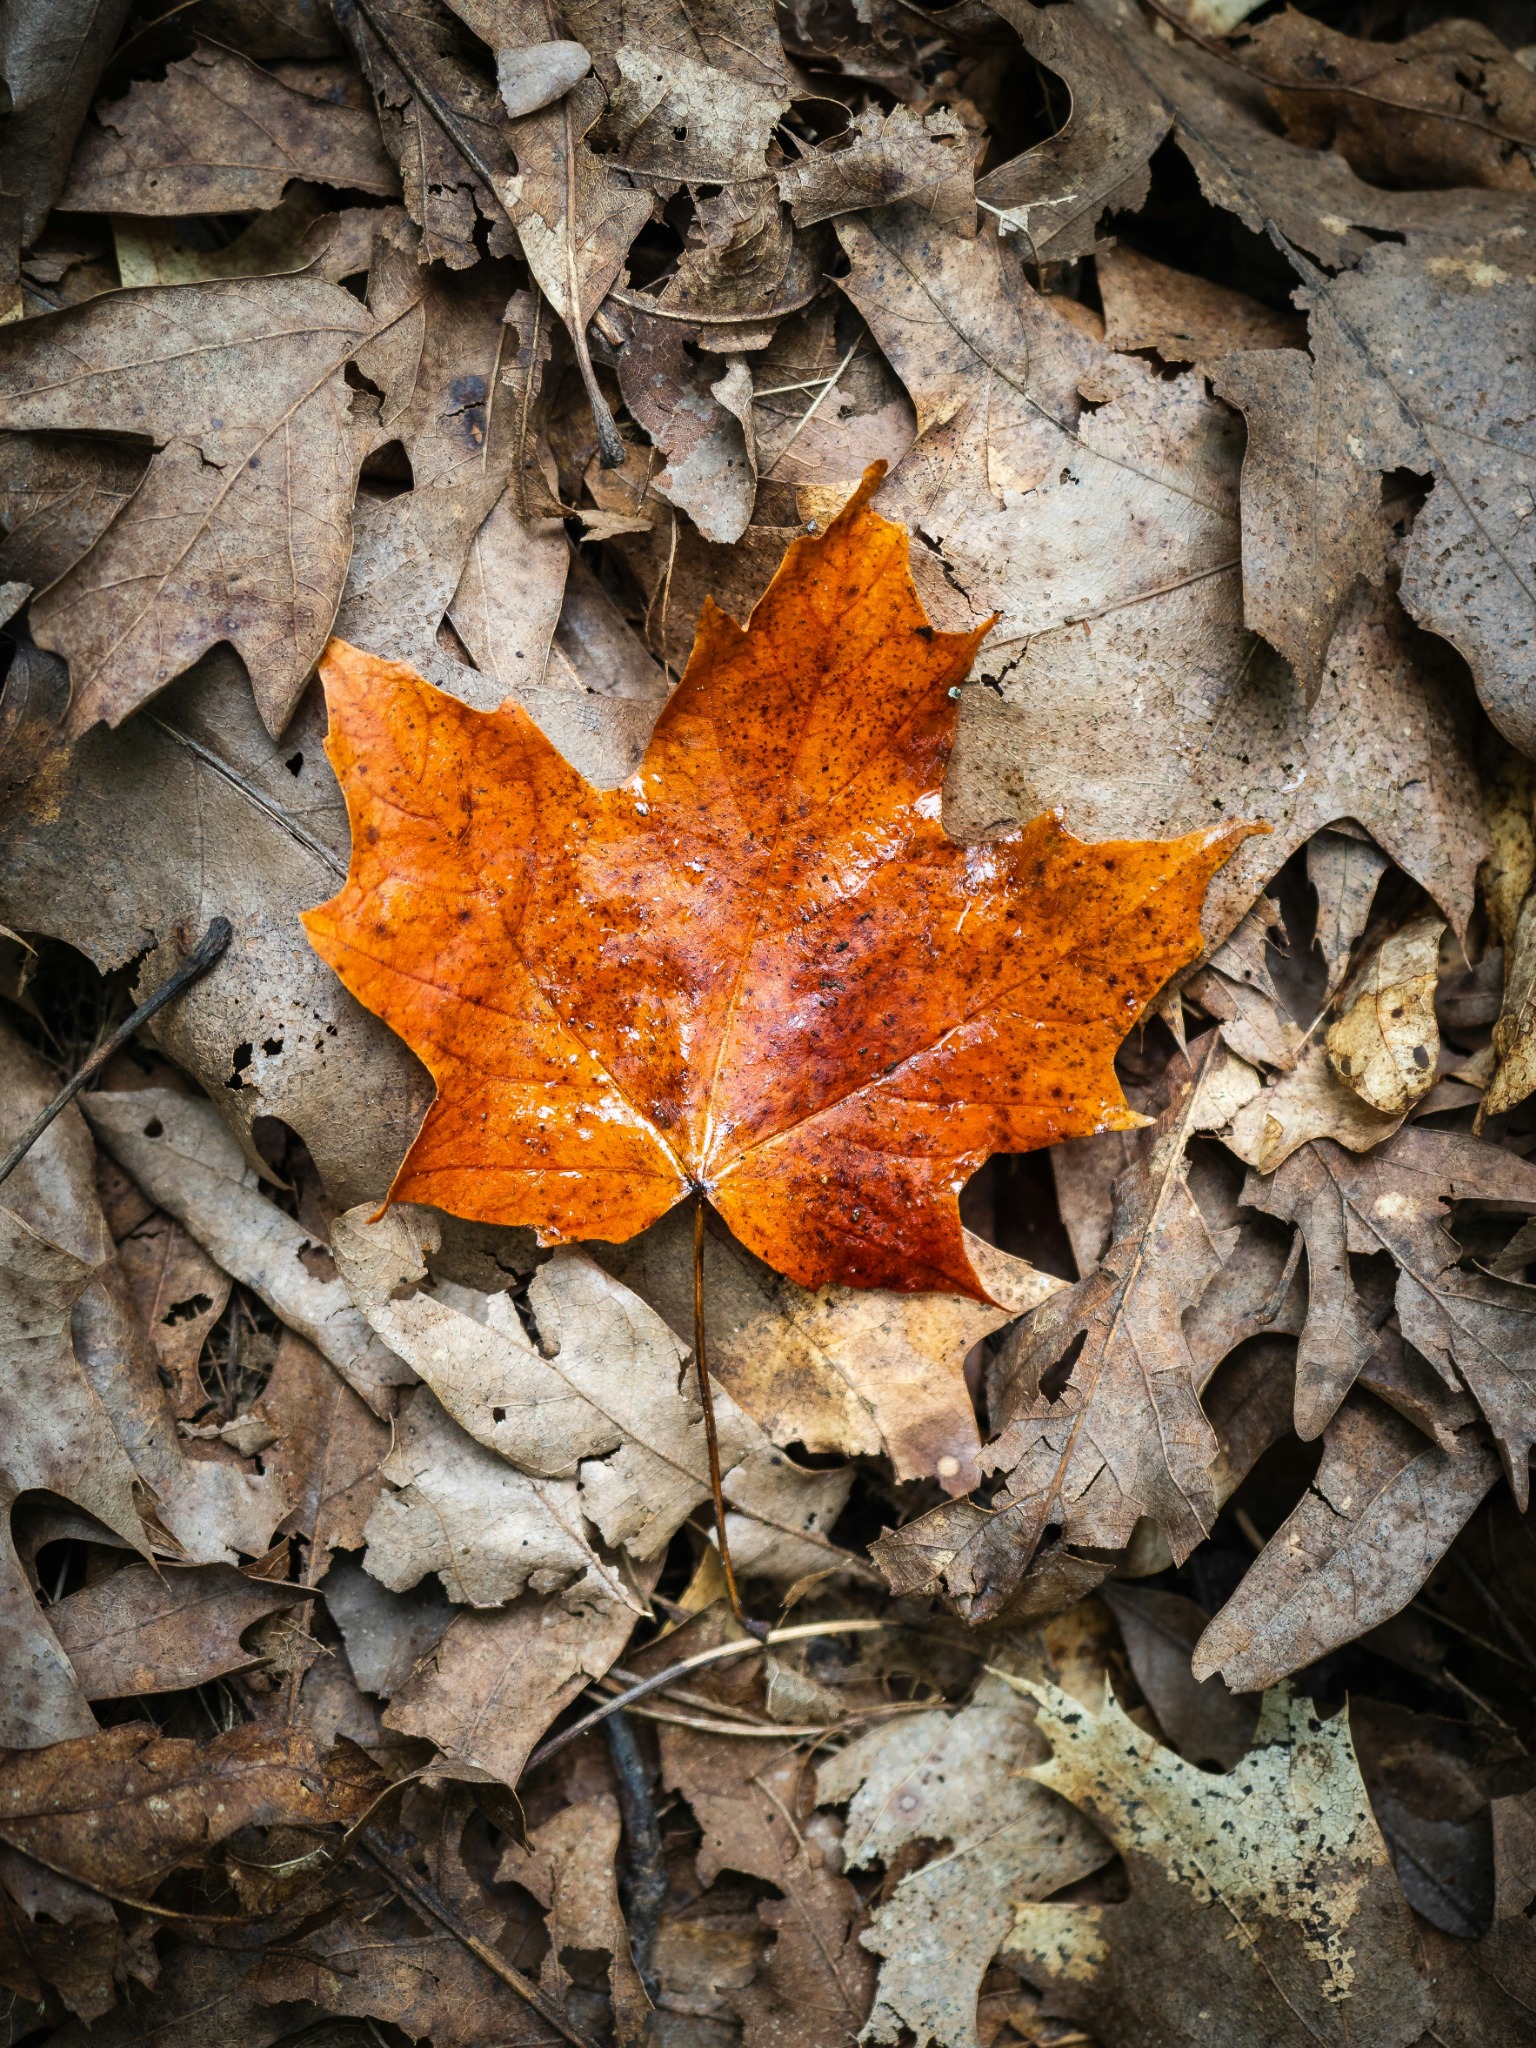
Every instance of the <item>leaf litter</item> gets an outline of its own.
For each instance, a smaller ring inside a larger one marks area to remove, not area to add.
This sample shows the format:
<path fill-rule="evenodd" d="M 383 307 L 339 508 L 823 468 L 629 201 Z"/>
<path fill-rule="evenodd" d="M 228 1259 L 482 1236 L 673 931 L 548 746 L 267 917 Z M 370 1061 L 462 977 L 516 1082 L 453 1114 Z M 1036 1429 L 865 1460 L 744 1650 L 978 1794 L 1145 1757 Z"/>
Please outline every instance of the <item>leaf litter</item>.
<path fill-rule="evenodd" d="M 0 1151 L 223 916 L 231 944 L 60 1112 L 0 1186 L 0 1981 L 9 2043 L 657 2043 L 659 2048 L 1349 2043 L 1523 2043 L 1536 1993 L 1536 1555 L 1526 1514 L 1536 1418 L 1536 671 L 1531 611 L 1533 36 L 1515 13 L 1106 0 L 673 6 L 204 0 L 183 16 L 46 0 L 3 25 L 0 240 Z"/>

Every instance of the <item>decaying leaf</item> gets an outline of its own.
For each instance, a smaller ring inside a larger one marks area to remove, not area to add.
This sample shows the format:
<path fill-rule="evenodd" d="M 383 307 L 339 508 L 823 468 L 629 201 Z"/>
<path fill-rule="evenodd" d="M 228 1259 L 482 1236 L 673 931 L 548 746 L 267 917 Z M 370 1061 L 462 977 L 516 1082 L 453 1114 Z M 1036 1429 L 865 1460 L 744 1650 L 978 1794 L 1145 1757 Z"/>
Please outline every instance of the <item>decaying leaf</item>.
<path fill-rule="evenodd" d="M 1388 1116 L 1399 1116 L 1433 1086 L 1440 1048 L 1434 1005 L 1444 921 L 1436 917 L 1420 917 L 1389 936 L 1377 950 L 1352 989 L 1348 1006 L 1327 1033 L 1327 1051 L 1334 1069 L 1366 1104 Z"/>
<path fill-rule="evenodd" d="M 1092 1819 L 1124 1857 L 1131 1889 L 1128 1901 L 1106 1906 L 1021 1904 L 1003 1948 L 1030 1979 L 1049 1988 L 1054 2005 L 1109 2038 L 1137 2045 L 1223 2037 L 1339 2047 L 1362 2038 L 1406 2048 L 1428 2024 L 1429 2006 L 1413 1955 L 1413 1930 L 1355 1763 L 1345 1711 L 1324 1722 L 1309 1702 L 1269 1693 L 1251 1750 L 1225 1777 L 1210 1774 L 1176 1756 L 1135 1725 L 1112 1697 L 1098 1714 L 1051 1686 L 1019 1681 L 1039 1705 L 1039 1725 L 1054 1753 L 1033 1775 Z"/>
<path fill-rule="evenodd" d="M 568 1949 L 605 1952 L 616 2040 L 625 2048 L 638 2048 L 646 2036 L 651 2004 L 629 1952 L 629 1937 L 620 1907 L 614 1874 L 614 1860 L 620 1841 L 619 1809 L 613 1798 L 604 1796 L 568 1805 L 533 1834 L 527 1846 L 510 1847 L 497 1870 L 498 1879 L 518 1882 L 549 1910 L 550 1950 L 543 1967 L 541 1985 L 563 2007 L 572 1982 L 560 1958 Z"/>
<path fill-rule="evenodd" d="M 988 1676 L 959 1715 L 927 1714 L 892 1722 L 859 1736 L 817 1773 L 818 1795 L 823 1802 L 849 1802 L 844 1858 L 852 1868 L 880 1861 L 891 1866 L 909 1844 L 945 1842 L 948 1850 L 901 1878 L 873 1918 L 864 1943 L 884 1958 L 866 2037 L 894 2041 L 903 2029 L 942 2048 L 976 2048 L 976 2000 L 983 1975 L 1013 1923 L 1018 1901 L 1048 1895 L 1100 1868 L 1110 1852 L 1099 1831 L 1035 1782 L 1030 1770 L 1045 1752 L 1028 1711 L 1001 1678 Z"/>
<path fill-rule="evenodd" d="M 1207 881 L 1246 828 L 1205 829 L 1171 845 L 1083 847 L 1051 817 L 983 848 L 952 847 L 935 813 L 954 707 L 946 694 L 975 651 L 975 635 L 939 635 L 925 621 L 903 569 L 906 535 L 866 510 L 874 475 L 824 537 L 796 544 L 748 630 L 707 609 L 686 681 L 669 701 L 636 779 L 609 794 L 586 787 L 515 710 L 486 719 L 338 643 L 327 660 L 334 750 L 359 826 L 348 889 L 307 919 L 312 940 L 357 994 L 422 1046 L 441 1091 L 394 1192 L 486 1220 L 533 1222 L 546 1239 L 632 1236 L 699 1184 L 742 1241 L 803 1286 L 831 1280 L 981 1294 L 961 1237 L 953 1189 L 987 1154 L 1125 1120 L 1107 1060 L 1139 1006 L 1194 949 L 1194 914 Z M 494 1053 L 475 1044 L 490 1016 L 469 1001 L 486 975 L 506 991 L 503 910 L 481 894 L 478 862 L 519 864 L 519 996 L 498 995 Z M 427 797 L 453 812 L 408 819 L 399 798 L 421 802 L 420 744 L 496 767 L 495 818 L 443 779 Z M 1009 1091 L 1001 1047 L 1069 1001 L 1084 1024 L 1052 1045 L 1063 1078 L 1025 1069 Z M 856 890 L 827 895 L 834 846 L 875 850 L 869 805 L 886 817 L 885 840 Z M 794 757 L 761 721 L 766 686 L 816 711 Z M 668 1017 L 635 979 L 636 962 L 656 945 L 688 1008 Z M 941 1139 L 926 1104 L 960 1099 L 984 1079 L 1013 1098 L 946 1110 Z M 650 872 L 666 862 L 667 921 L 648 936 Z M 917 964 L 904 921 L 917 888 L 932 950 Z M 470 814 L 487 846 L 468 866 L 456 836 Z M 815 944 L 790 951 L 778 935 L 815 918 Z M 744 848 L 734 837 L 747 782 L 756 823 Z M 612 850 L 601 865 L 573 851 L 595 834 Z M 885 694 L 871 693 L 865 663 L 890 664 Z M 557 1125 L 542 1110 L 557 1073 L 563 1105 Z M 799 1024 L 802 982 L 818 1022 Z"/>

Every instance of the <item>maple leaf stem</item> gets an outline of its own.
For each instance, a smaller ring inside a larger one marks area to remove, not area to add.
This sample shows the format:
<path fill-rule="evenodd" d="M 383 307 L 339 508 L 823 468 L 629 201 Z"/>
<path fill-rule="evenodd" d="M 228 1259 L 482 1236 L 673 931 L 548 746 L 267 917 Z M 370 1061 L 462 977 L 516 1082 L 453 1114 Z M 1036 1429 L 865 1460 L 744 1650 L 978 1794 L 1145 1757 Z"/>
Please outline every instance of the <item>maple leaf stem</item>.
<path fill-rule="evenodd" d="M 693 1290 L 695 1363 L 706 1434 L 718 1548 L 730 1603 L 737 1622 L 758 1640 L 766 1639 L 767 1626 L 749 1618 L 743 1607 L 734 1572 L 727 1532 L 717 1426 L 708 1371 L 705 1332 L 703 1255 L 705 1227 L 705 1200 L 701 1193 L 696 1198 L 693 1239 Z"/>

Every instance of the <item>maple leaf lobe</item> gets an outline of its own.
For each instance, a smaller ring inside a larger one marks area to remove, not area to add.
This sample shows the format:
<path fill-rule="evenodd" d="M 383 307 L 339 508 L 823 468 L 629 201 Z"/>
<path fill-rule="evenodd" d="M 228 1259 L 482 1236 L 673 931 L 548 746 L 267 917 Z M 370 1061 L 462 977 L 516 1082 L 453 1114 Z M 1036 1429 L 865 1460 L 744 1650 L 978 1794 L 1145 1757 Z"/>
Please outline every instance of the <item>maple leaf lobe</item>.
<path fill-rule="evenodd" d="M 706 1194 L 742 1242 L 799 1283 L 946 1289 L 985 1299 L 960 1234 L 958 1190 L 988 1156 L 1134 1123 L 1112 1070 L 1115 1050 L 1154 992 L 1200 950 L 1199 912 L 1209 877 L 1252 827 L 1233 823 L 1170 841 L 1081 843 L 1053 813 L 980 845 L 949 840 L 941 823 L 942 788 L 958 712 L 950 691 L 969 670 L 982 634 L 942 633 L 927 620 L 907 570 L 907 532 L 869 509 L 877 468 L 821 536 L 796 540 L 745 628 L 707 601 L 686 670 L 633 777 L 609 791 L 587 784 L 516 704 L 478 713 L 397 665 L 333 641 L 322 664 L 331 721 L 329 745 L 354 828 L 351 872 L 339 895 L 305 917 L 312 942 L 361 1002 L 392 1024 L 433 1072 L 438 1094 L 391 1192 L 477 1220 L 534 1225 L 543 1243 L 633 1236 L 694 1188 Z"/>

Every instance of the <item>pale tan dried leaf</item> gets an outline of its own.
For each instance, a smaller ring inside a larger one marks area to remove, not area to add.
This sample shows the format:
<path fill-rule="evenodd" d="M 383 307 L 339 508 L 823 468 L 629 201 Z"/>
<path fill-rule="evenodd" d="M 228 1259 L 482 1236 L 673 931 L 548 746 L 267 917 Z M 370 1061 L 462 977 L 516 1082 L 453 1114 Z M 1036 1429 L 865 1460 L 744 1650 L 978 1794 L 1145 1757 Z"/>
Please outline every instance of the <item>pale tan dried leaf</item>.
<path fill-rule="evenodd" d="M 240 652 L 270 731 L 286 725 L 330 628 L 350 552 L 349 512 L 356 465 L 342 365 L 371 325 L 362 307 L 343 289 L 310 277 L 232 280 L 109 295 L 0 336 L 0 427 L 146 434 L 158 449 L 142 484 L 94 548 L 32 607 L 37 641 L 70 661 L 73 733 L 104 719 L 116 725 L 221 640 Z"/>
<path fill-rule="evenodd" d="M 1341 2048 L 1366 2038 L 1383 2048 L 1407 2048 L 1428 2024 L 1429 2004 L 1414 1959 L 1414 1933 L 1356 1765 L 1345 1711 L 1324 1722 L 1308 1702 L 1269 1694 L 1252 1748 L 1231 1773 L 1217 1777 L 1175 1756 L 1134 1724 L 1114 1700 L 1094 1715 L 1053 1687 L 1025 1682 L 1054 1755 L 1033 1774 L 1096 1821 L 1126 1860 L 1131 1898 L 1110 1906 L 1022 1904 L 1003 1950 L 1031 1979 L 1049 1990 L 1054 2007 L 1129 2048 L 1176 2040 L 1262 2040 L 1276 2048 Z"/>
<path fill-rule="evenodd" d="M 365 1526 L 366 1568 L 391 1590 L 408 1590 L 429 1572 L 437 1572 L 451 1600 L 479 1607 L 500 1607 L 528 1586 L 541 1595 L 558 1592 L 583 1605 L 598 1597 L 642 1611 L 617 1568 L 600 1557 L 585 1531 L 580 1493 L 575 1479 L 536 1479 L 524 1474 L 481 1446 L 454 1422 L 427 1388 L 418 1388 L 397 1424 L 394 1445 L 381 1470 L 387 1483 Z"/>
<path fill-rule="evenodd" d="M 1300 316 L 1277 311 L 1244 294 L 1200 276 L 1171 268 L 1120 243 L 1097 252 L 1095 272 L 1104 309 L 1106 346 L 1119 351 L 1154 349 L 1166 362 L 1211 364 L 1234 350 L 1300 346 L 1305 339 L 1305 324 Z"/>
<path fill-rule="evenodd" d="M 1467 1431 L 1450 1454 L 1427 1440 L 1417 1428 L 1364 1395 L 1353 1394 L 1324 1431 L 1324 1456 L 1310 1487 L 1202 1636 L 1194 1654 L 1194 1673 L 1204 1679 L 1219 1671 L 1232 1689 L 1246 1692 L 1269 1686 L 1398 1613 L 1416 1596 L 1498 1476 L 1498 1459 L 1474 1431 Z"/>
<path fill-rule="evenodd" d="M 1536 894 L 1529 894 L 1521 905 L 1505 944 L 1505 987 L 1500 1014 L 1493 1027 L 1494 1068 L 1478 1111 L 1474 1128 L 1480 1132 L 1486 1119 L 1514 1108 L 1536 1090 Z"/>
<path fill-rule="evenodd" d="M 439 1283 L 434 1292 L 415 1291 L 439 1235 L 435 1217 L 405 1204 L 372 1224 L 364 1208 L 337 1221 L 333 1245 L 342 1276 L 376 1333 L 420 1373 L 454 1421 L 481 1444 L 535 1479 L 574 1481 L 572 1499 L 609 1545 L 623 1545 L 636 1560 L 655 1558 L 711 1488 L 702 1413 L 685 1344 L 644 1300 L 576 1249 L 559 1250 L 531 1281 L 527 1299 L 540 1336 L 535 1348 L 509 1295 Z M 716 1420 L 727 1495 L 740 1510 L 730 1534 L 745 1520 L 738 1568 L 789 1581 L 832 1560 L 800 1539 L 833 1522 L 847 1496 L 850 1473 L 807 1473 L 774 1451 L 727 1391 L 716 1387 Z M 754 1510 L 770 1518 L 762 1527 L 750 1525 Z"/>
<path fill-rule="evenodd" d="M 630 1953 L 630 1938 L 619 1901 L 614 1865 L 621 1838 L 619 1806 L 610 1794 L 603 1794 L 566 1805 L 532 1834 L 527 1844 L 509 1846 L 496 1870 L 497 1882 L 518 1882 L 545 1907 L 550 1946 L 540 1974 L 541 1987 L 561 2010 L 566 2009 L 573 1982 L 561 1958 L 571 1950 L 608 1954 L 607 1975 L 615 2036 L 621 2048 L 637 2048 L 646 2038 L 652 2007 Z"/>
<path fill-rule="evenodd" d="M 497 50 L 497 84 L 503 107 L 513 120 L 540 110 L 568 93 L 591 68 L 591 56 L 580 43 L 559 39 Z"/>
<path fill-rule="evenodd" d="M 910 1845 L 946 1843 L 946 1850 L 901 1876 L 873 1917 L 864 1945 L 884 1957 L 866 2038 L 893 2042 L 908 2028 L 917 2040 L 949 2048 L 979 2048 L 975 2014 L 981 1981 L 1024 1899 L 1046 1896 L 1100 1868 L 1112 1851 L 1097 1830 L 1033 1781 L 1030 1770 L 1045 1754 L 1028 1709 L 1001 1678 L 985 1677 L 968 1705 L 953 1716 L 940 1712 L 892 1721 L 858 1737 L 816 1773 L 819 1800 L 849 1804 L 843 1851 L 849 1866 L 895 1865 Z"/>
<path fill-rule="evenodd" d="M 1349 1005 L 1327 1033 L 1326 1045 L 1330 1063 L 1360 1100 L 1387 1116 L 1401 1116 L 1434 1085 L 1440 1046 L 1434 1003 L 1444 919 L 1422 915 L 1386 938 L 1353 984 Z"/>
<path fill-rule="evenodd" d="M 415 1375 L 373 1333 L 338 1279 L 318 1276 L 304 1260 L 317 1249 L 308 1231 L 259 1192 L 260 1179 L 210 1103 L 164 1089 L 120 1093 L 98 1092 L 86 1098 L 87 1113 L 102 1143 L 151 1199 L 182 1223 L 223 1270 L 253 1289 L 284 1323 L 314 1344 L 379 1415 L 390 1413 L 393 1388 L 413 1383 Z"/>
<path fill-rule="evenodd" d="M 1185 984 L 1182 991 L 1220 1023 L 1222 1038 L 1234 1054 L 1254 1068 L 1269 1066 L 1287 1071 L 1294 1067 L 1301 1034 L 1282 1006 L 1268 967 L 1266 948 L 1270 934 L 1278 928 L 1282 944 L 1285 931 L 1273 898 L 1261 895 L 1230 936 Z"/>
<path fill-rule="evenodd" d="M 244 55 L 199 38 L 191 55 L 169 66 L 161 80 L 135 82 L 124 97 L 104 104 L 78 144 L 60 205 L 71 211 L 159 215 L 244 212 L 276 207 L 292 179 L 391 196 L 399 191 L 395 170 L 382 146 L 376 115 L 292 89 Z"/>
<path fill-rule="evenodd" d="M 49 1610 L 49 1621 L 88 1699 L 108 1699 L 191 1688 L 258 1663 L 261 1652 L 243 1647 L 241 1637 L 264 1618 L 294 1605 L 296 1596 L 288 1587 L 250 1578 L 224 1564 L 180 1569 L 131 1564 L 100 1582 L 68 1595 Z"/>
<path fill-rule="evenodd" d="M 1274 1172 L 1306 1144 L 1317 1138 L 1328 1138 L 1354 1151 L 1365 1152 L 1384 1142 L 1400 1127 L 1403 1113 L 1389 1114 L 1370 1106 L 1337 1074 L 1324 1043 L 1309 1039 L 1292 1070 L 1277 1077 L 1237 1113 L 1222 1136 L 1231 1150 L 1248 1165 L 1265 1174 Z"/>

